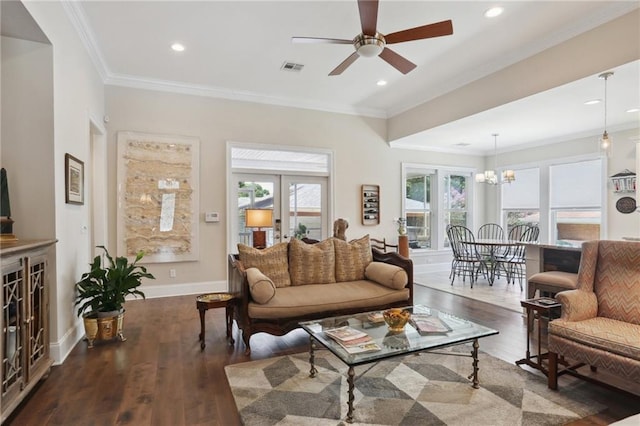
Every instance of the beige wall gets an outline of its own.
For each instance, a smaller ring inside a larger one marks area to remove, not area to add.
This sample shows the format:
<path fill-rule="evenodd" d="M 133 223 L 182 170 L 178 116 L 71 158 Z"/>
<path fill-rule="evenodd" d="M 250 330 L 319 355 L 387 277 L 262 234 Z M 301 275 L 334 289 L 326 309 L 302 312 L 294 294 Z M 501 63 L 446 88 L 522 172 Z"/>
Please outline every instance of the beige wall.
<path fill-rule="evenodd" d="M 384 120 L 300 109 L 108 86 L 106 98 L 106 111 L 110 118 L 107 126 L 109 150 L 109 212 L 110 246 L 114 246 L 116 235 L 116 135 L 118 131 L 137 131 L 164 134 L 196 136 L 200 139 L 200 261 L 150 265 L 150 269 L 158 278 L 150 286 L 167 286 L 185 284 L 183 291 L 196 290 L 202 282 L 217 285 L 226 278 L 227 225 L 226 214 L 226 141 L 332 149 L 335 157 L 335 182 L 334 217 L 348 218 L 350 225 L 346 235 L 353 239 L 368 233 L 373 236 L 395 239 L 397 234 L 393 219 L 399 217 L 401 206 L 401 162 L 481 167 L 483 158 L 456 155 L 392 149 L 385 142 L 386 129 Z M 381 186 L 381 224 L 377 226 L 361 226 L 360 221 L 360 188 L 361 184 L 377 184 Z M 222 213 L 221 223 L 203 223 L 203 211 L 218 211 Z M 169 279 L 169 269 L 176 269 L 177 279 Z"/>

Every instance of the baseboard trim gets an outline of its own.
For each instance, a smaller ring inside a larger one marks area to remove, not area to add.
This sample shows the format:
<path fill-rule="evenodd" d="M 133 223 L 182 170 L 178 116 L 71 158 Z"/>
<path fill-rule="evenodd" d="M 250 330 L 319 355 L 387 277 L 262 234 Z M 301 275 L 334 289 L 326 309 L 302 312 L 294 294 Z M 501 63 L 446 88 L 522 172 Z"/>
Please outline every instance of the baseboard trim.
<path fill-rule="evenodd" d="M 194 283 L 185 283 L 177 284 L 144 286 L 143 291 L 145 294 L 146 298 L 156 298 L 178 296 L 201 294 L 213 292 L 223 292 L 228 290 L 227 281 L 225 280 Z M 55 342 L 50 342 L 50 355 L 55 365 L 61 365 L 78 342 L 84 337 L 84 329 L 82 320 L 78 319 L 74 325 L 65 333 L 61 339 Z M 135 300 L 135 297 L 128 297 L 127 300 Z"/>

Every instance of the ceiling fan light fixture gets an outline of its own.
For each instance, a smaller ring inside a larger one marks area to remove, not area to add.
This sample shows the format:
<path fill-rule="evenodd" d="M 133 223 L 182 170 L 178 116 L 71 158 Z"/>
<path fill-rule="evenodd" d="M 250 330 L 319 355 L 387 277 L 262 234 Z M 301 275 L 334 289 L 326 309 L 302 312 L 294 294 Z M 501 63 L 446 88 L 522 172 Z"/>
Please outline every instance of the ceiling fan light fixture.
<path fill-rule="evenodd" d="M 379 55 L 384 49 L 386 43 L 384 37 L 377 32 L 375 36 L 370 36 L 363 34 L 359 34 L 354 40 L 354 45 L 357 52 L 359 56 L 364 57 L 374 57 Z"/>

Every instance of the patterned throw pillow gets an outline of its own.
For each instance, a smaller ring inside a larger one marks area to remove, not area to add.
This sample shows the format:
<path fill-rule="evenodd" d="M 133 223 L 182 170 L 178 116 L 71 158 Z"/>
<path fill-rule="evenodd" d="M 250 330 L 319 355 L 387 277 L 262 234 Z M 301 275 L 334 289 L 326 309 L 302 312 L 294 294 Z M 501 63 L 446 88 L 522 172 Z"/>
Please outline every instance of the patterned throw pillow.
<path fill-rule="evenodd" d="M 292 239 L 289 244 L 289 269 L 292 285 L 318 284 L 335 283 L 335 259 L 333 242 L 329 239 L 320 242 L 315 244 L 308 244 L 297 239 Z"/>
<path fill-rule="evenodd" d="M 276 287 L 286 287 L 291 285 L 288 267 L 288 243 L 283 242 L 261 250 L 242 244 L 238 243 L 239 258 L 245 269 L 252 268 L 257 268 L 265 275 L 272 280 Z"/>
<path fill-rule="evenodd" d="M 365 280 L 365 269 L 372 261 L 372 254 L 370 244 L 369 235 L 365 235 L 364 237 L 348 242 L 335 238 L 333 240 L 334 245 L 336 270 L 335 274 L 336 282 L 340 282 L 361 280 Z"/>

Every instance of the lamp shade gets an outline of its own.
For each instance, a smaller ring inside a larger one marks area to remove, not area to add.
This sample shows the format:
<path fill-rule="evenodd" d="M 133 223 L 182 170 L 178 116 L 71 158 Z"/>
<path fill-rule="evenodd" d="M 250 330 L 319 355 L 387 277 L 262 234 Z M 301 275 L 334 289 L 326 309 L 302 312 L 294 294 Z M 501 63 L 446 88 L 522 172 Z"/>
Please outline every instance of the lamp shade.
<path fill-rule="evenodd" d="M 245 226 L 249 228 L 269 228 L 273 226 L 273 209 L 245 209 Z"/>

